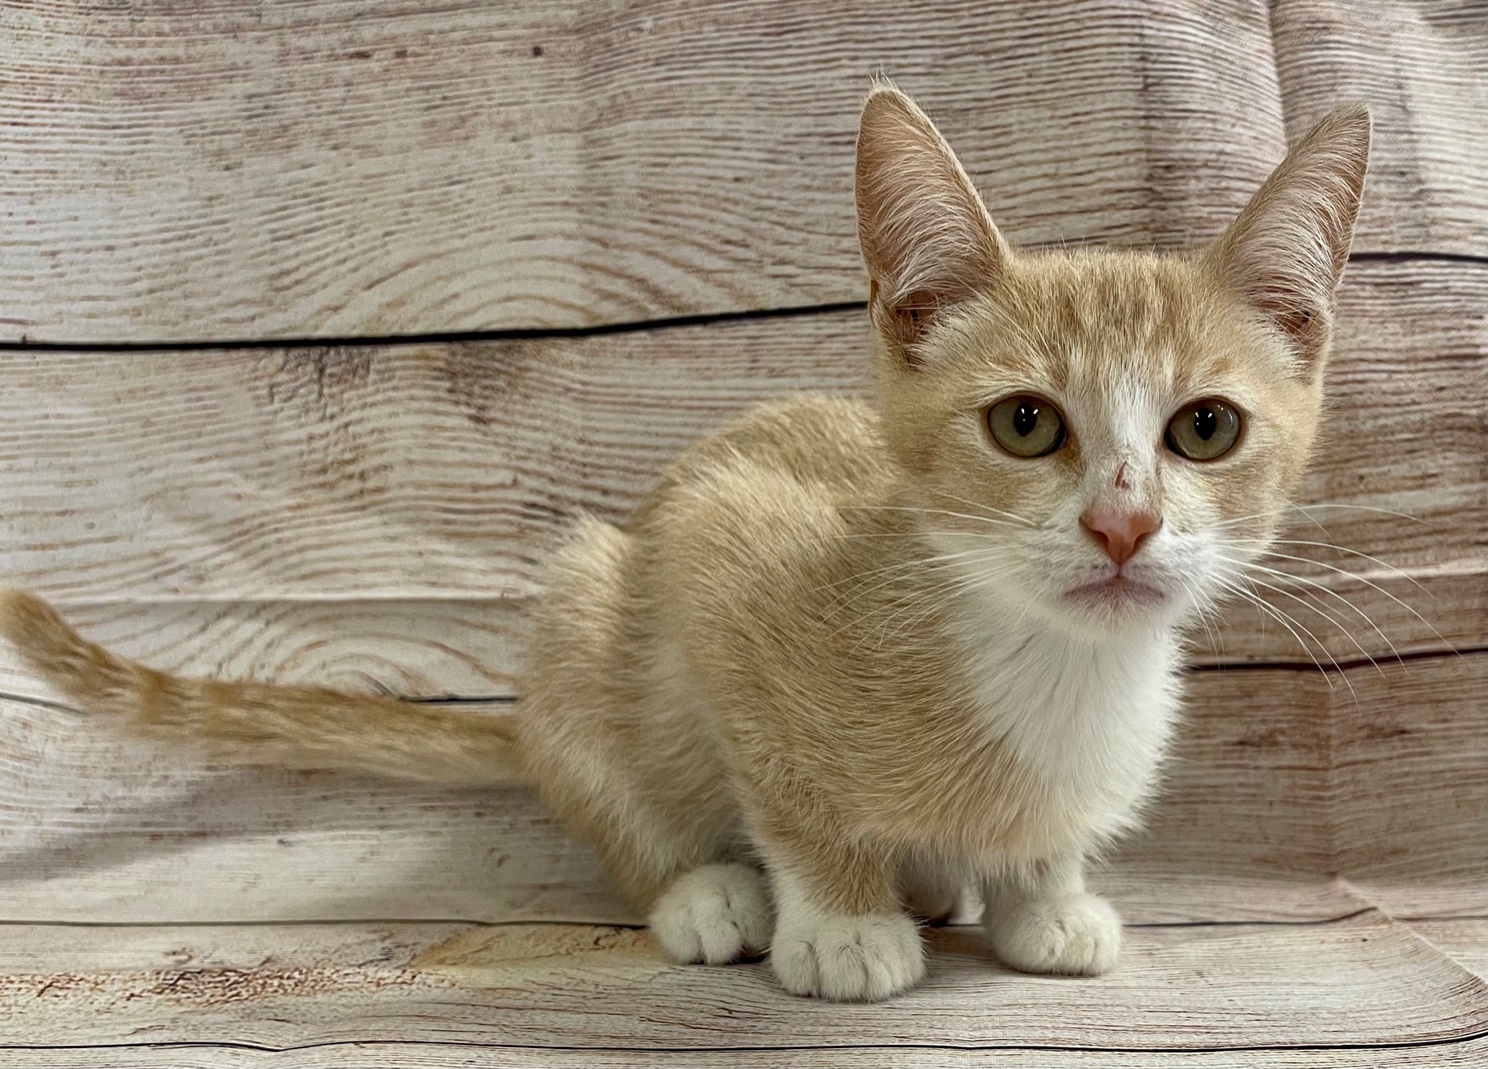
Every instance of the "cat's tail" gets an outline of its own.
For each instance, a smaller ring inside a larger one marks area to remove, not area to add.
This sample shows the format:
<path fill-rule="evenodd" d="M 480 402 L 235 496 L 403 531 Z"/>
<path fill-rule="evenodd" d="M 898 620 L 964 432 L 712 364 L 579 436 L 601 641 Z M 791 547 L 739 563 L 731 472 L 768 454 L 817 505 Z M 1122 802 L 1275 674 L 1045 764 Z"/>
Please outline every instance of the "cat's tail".
<path fill-rule="evenodd" d="M 0 632 L 33 670 L 85 712 L 116 718 L 135 733 L 198 744 L 216 761 L 298 768 L 340 768 L 411 780 L 459 786 L 517 785 L 523 782 L 516 744 L 514 718 L 342 692 L 323 687 L 196 679 L 170 675 L 118 657 L 82 637 L 46 602 L 25 592 L 0 590 Z"/>

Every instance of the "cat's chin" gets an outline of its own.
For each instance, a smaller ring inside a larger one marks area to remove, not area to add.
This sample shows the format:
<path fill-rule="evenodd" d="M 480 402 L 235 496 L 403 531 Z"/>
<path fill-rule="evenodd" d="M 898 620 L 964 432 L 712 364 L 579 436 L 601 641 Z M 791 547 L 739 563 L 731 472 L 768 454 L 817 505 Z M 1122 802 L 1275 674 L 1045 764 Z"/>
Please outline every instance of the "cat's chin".
<path fill-rule="evenodd" d="M 1167 600 L 1168 595 L 1157 587 L 1125 576 L 1118 575 L 1113 577 L 1079 585 L 1066 591 L 1064 596 L 1067 600 L 1083 605 L 1100 607 L 1119 612 L 1159 605 Z"/>
<path fill-rule="evenodd" d="M 1171 594 L 1157 585 L 1122 575 L 1118 575 L 1074 586 L 1064 591 L 1062 597 L 1066 610 L 1084 625 L 1095 623 L 1118 629 L 1139 625 L 1150 625 L 1176 613 L 1178 609 Z"/>

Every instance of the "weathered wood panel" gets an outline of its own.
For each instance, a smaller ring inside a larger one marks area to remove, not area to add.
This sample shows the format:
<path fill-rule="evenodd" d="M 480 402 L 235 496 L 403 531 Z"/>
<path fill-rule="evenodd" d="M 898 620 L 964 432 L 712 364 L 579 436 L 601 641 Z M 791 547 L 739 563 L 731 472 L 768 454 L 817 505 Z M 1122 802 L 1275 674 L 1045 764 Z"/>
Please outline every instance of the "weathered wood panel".
<path fill-rule="evenodd" d="M 723 1048 L 912 1046 L 1186 1049 L 1361 1046 L 1468 1039 L 1488 1030 L 1488 987 L 1403 927 L 1372 913 L 1325 925 L 1132 929 L 1122 968 L 1099 980 L 1034 979 L 995 966 L 972 929 L 932 931 L 931 969 L 923 988 L 882 1006 L 847 1006 L 795 999 L 779 991 L 763 964 L 711 969 L 668 965 L 636 931 L 548 926 L 504 927 L 453 933 L 444 926 L 322 926 L 185 929 L 91 929 L 81 950 L 59 950 L 59 932 L 23 926 L 0 929 L 0 952 L 14 965 L 0 985 L 0 1044 L 197 1041 L 216 1036 L 270 1048 L 352 1040 L 484 1044 L 530 1048 Z"/>
<path fill-rule="evenodd" d="M 318 0 L 263 5 L 242 0 L 173 0 L 141 7 L 92 4 L 7 5 L 2 15 L 11 69 L 25 72 L 0 94 L 0 145 L 8 204 L 0 337 L 58 340 L 146 341 L 364 335 L 582 324 L 859 299 L 864 294 L 852 220 L 852 149 L 858 108 L 874 73 L 889 72 L 943 122 L 1013 237 L 1026 242 L 1097 239 L 1145 244 L 1195 240 L 1218 230 L 1281 155 L 1285 139 L 1264 6 L 1256 0 L 1201 4 L 942 0 L 931 5 L 654 0 L 597 4 Z"/>
<path fill-rule="evenodd" d="M 1284 0 L 1271 4 L 1276 63 L 1289 131 L 1295 138 L 1344 99 L 1367 100 L 1375 121 L 1375 146 L 1355 248 L 1359 251 L 1422 251 L 1488 257 L 1488 27 L 1488 10 L 1477 0 Z"/>
<path fill-rule="evenodd" d="M 1488 1050 L 1488 1040 L 1470 1039 L 1458 1042 L 1411 1047 L 1295 1050 L 1287 1048 L 1173 1052 L 1020 1048 L 1011 1042 L 1002 1047 L 972 1050 L 933 1045 L 932 1040 L 923 1047 L 835 1047 L 827 1050 L 777 1049 L 724 1051 L 575 1051 L 414 1042 L 324 1044 L 281 1051 L 264 1051 L 197 1041 L 189 1047 L 159 1046 L 27 1050 L 7 1052 L 0 1047 L 0 1065 L 29 1069 L 253 1069 L 345 1069 L 348 1057 L 355 1057 L 359 1069 L 623 1069 L 781 1069 L 882 1069 L 886 1064 L 907 1069 L 1382 1069 L 1479 1069 Z"/>
<path fill-rule="evenodd" d="M 1488 915 L 1488 656 L 1447 658 L 1426 670 L 1420 662 L 1403 665 L 1348 698 L 1335 692 L 1329 722 L 1331 730 L 1330 771 L 1337 868 L 1364 897 L 1396 916 L 1447 915 Z"/>
<path fill-rule="evenodd" d="M 208 770 L 186 749 L 122 740 L 97 720 L 21 702 L 0 700 L 0 869 L 7 883 L 0 919 L 36 921 L 195 922 L 374 919 L 639 921 L 614 897 L 589 851 L 576 845 L 521 791 L 478 793 L 427 790 L 332 774 Z M 1202 671 L 1190 677 L 1190 710 L 1147 832 L 1125 845 L 1094 880 L 1117 900 L 1130 923 L 1331 917 L 1374 903 L 1367 881 L 1356 892 L 1331 877 L 1374 874 L 1372 857 L 1398 859 L 1382 892 L 1425 905 L 1403 915 L 1476 911 L 1464 872 L 1481 871 L 1488 806 L 1483 797 L 1488 654 L 1388 665 L 1383 680 L 1366 666 L 1346 673 L 1351 686 L 1294 668 Z M 1355 788 L 1359 782 L 1389 784 L 1388 803 L 1365 813 L 1375 802 Z M 1402 709 L 1421 710 L 1422 729 L 1401 737 Z M 1340 743 L 1337 739 L 1388 739 L 1402 749 Z M 470 707 L 470 716 L 509 709 Z"/>
<path fill-rule="evenodd" d="M 807 387 L 852 392 L 868 388 L 861 314 L 851 312 L 585 338 L 485 344 L 270 351 L 0 354 L 0 452 L 8 507 L 0 513 L 0 555 L 6 580 L 54 596 L 100 639 L 163 667 L 366 685 L 370 679 L 401 693 L 490 695 L 507 692 L 521 629 L 512 606 L 533 593 L 539 559 L 579 508 L 621 520 L 672 456 L 753 402 Z M 1296 516 L 1291 537 L 1349 548 L 1282 547 L 1325 563 L 1276 562 L 1325 582 L 1334 593 L 1308 595 L 1328 616 L 1280 594 L 1269 595 L 1341 660 L 1484 643 L 1488 601 L 1488 462 L 1485 387 L 1488 352 L 1488 265 L 1355 264 L 1347 282 L 1328 436 L 1300 501 L 1329 506 Z M 1255 610 L 1239 605 L 1204 660 L 1309 660 L 1288 632 Z M 23 694 L 24 681 L 0 659 L 0 689 Z M 1356 571 L 1388 595 L 1336 570 Z"/>
<path fill-rule="evenodd" d="M 1443 951 L 1464 968 L 1488 981 L 1488 917 L 1410 920 L 1407 925 L 1411 930 Z"/>
<path fill-rule="evenodd" d="M 218 601 L 189 598 L 76 604 L 68 614 L 90 636 L 121 650 L 146 656 L 154 666 L 230 678 L 261 678 L 332 685 L 357 691 L 379 691 L 406 697 L 504 699 L 514 694 L 527 626 L 523 601 L 512 599 L 428 595 L 408 598 L 307 598 L 303 600 Z M 8 645 L 0 641 L 0 694 L 54 700 L 62 698 L 21 665 Z"/>

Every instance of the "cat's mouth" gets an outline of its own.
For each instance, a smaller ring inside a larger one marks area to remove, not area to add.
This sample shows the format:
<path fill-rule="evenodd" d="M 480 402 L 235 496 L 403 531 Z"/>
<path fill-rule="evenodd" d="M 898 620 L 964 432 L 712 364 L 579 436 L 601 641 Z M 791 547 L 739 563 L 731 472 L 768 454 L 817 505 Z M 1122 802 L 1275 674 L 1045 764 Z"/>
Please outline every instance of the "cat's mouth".
<path fill-rule="evenodd" d="M 1068 599 L 1086 605 L 1093 605 L 1109 609 L 1125 609 L 1158 604 L 1167 598 L 1165 592 L 1156 587 L 1118 573 L 1105 579 L 1077 586 L 1066 591 L 1064 596 Z"/>

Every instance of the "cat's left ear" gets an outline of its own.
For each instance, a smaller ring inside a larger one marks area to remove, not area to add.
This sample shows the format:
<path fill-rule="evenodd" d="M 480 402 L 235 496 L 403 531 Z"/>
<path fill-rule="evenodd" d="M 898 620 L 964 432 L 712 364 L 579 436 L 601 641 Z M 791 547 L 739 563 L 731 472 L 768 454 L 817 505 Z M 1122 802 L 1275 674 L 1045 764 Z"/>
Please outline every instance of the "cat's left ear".
<path fill-rule="evenodd" d="M 875 326 L 911 365 L 918 362 L 918 343 L 941 312 L 994 284 L 1009 254 L 976 189 L 948 145 L 927 116 L 905 94 L 886 86 L 875 89 L 862 112 L 857 150 L 856 193 L 859 238 L 870 281 L 870 313 Z"/>
<path fill-rule="evenodd" d="M 1355 104 L 1336 111 L 1317 124 L 1274 171 L 1231 226 L 1205 253 L 1205 260 L 1227 284 L 1270 320 L 1285 336 L 1301 367 L 1316 372 L 1331 340 L 1335 291 L 1347 262 L 1365 180 L 1370 144 L 1371 120 L 1366 106 Z"/>

